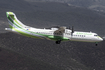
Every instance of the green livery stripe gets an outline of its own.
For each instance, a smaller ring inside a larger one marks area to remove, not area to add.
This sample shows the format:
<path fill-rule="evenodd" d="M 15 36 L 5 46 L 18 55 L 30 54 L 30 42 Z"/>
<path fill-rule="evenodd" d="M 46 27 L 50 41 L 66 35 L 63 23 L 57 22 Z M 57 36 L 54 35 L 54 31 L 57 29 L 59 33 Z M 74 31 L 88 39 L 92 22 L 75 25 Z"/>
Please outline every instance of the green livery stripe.
<path fill-rule="evenodd" d="M 10 17 L 7 18 L 15 25 L 20 28 L 19 26 L 14 23 Z"/>
<path fill-rule="evenodd" d="M 28 31 L 19 26 L 8 16 L 8 19 L 15 25 L 19 28 L 25 31 L 30 32 L 32 31 Z M 17 23 L 18 23 L 18 22 L 17 21 Z"/>
<path fill-rule="evenodd" d="M 92 35 L 92 33 L 88 33 L 78 32 L 75 34 L 80 35 Z"/>
<path fill-rule="evenodd" d="M 12 27 L 13 26 L 11 26 L 13 30 L 14 30 L 24 36 L 30 37 L 33 38 L 42 39 L 40 37 L 34 36 L 30 34 L 28 34 L 17 29 Z"/>
<path fill-rule="evenodd" d="M 10 17 L 7 18 L 12 22 L 12 23 L 21 29 L 26 31 L 29 32 L 34 33 L 30 31 L 28 31 L 20 27 L 16 24 L 15 23 L 15 21 L 14 23 Z M 43 34 L 33 33 L 35 34 L 41 35 Z M 13 28 L 11 25 L 10 28 Z M 15 29 L 16 29 L 16 28 L 15 27 Z M 22 32 L 21 33 L 22 35 Z M 25 34 L 26 34 L 26 33 L 25 32 Z M 28 34 L 28 36 L 29 36 L 29 35 Z M 33 36 L 33 35 L 32 34 L 32 36 Z"/>
<path fill-rule="evenodd" d="M 9 13 L 11 17 L 18 25 L 23 26 L 21 24 L 17 22 L 17 21 L 14 17 L 14 16 L 13 12 L 9 12 Z M 9 16 L 7 12 L 8 18 Z"/>
<path fill-rule="evenodd" d="M 23 26 L 19 23 L 18 22 L 14 17 L 14 16 L 11 15 L 11 17 L 18 25 L 22 27 Z"/>
<path fill-rule="evenodd" d="M 12 12 L 9 12 L 10 16 L 8 14 L 6 11 L 7 17 L 13 24 L 19 28 L 27 32 L 33 33 L 32 34 L 36 34 L 40 36 L 43 36 L 48 38 L 52 40 L 59 40 L 60 38 L 61 40 L 69 40 L 68 38 L 65 37 L 60 37 L 61 36 L 45 35 L 45 34 L 35 33 L 35 32 L 29 31 L 22 28 L 22 25 L 14 18 L 14 14 Z M 31 37 L 31 38 L 38 38 L 38 39 L 41 39 L 40 37 L 34 36 L 35 35 L 28 34 L 22 31 L 21 31 L 16 28 L 15 28 L 13 26 L 10 25 L 10 28 L 20 33 L 21 35 L 27 36 L 27 37 Z M 12 17 L 10 18 L 10 17 Z M 13 20 L 12 20 L 13 19 Z"/>
<path fill-rule="evenodd" d="M 10 25 L 9 26 L 12 30 L 13 27 Z"/>
<path fill-rule="evenodd" d="M 18 32 L 22 35 L 25 36 L 33 38 L 42 39 L 40 37 L 34 36 L 20 31 L 15 30 Z"/>
<path fill-rule="evenodd" d="M 69 39 L 65 37 L 55 36 L 52 35 L 47 37 L 50 39 L 55 40 L 59 40 L 59 39 L 63 41 L 69 40 Z"/>
<path fill-rule="evenodd" d="M 22 28 L 16 24 L 10 17 L 7 18 L 15 25 L 20 28 Z"/>
<path fill-rule="evenodd" d="M 48 35 L 36 33 L 33 34 L 36 34 L 47 37 L 47 38 L 57 40 L 61 39 L 62 40 L 70 40 L 68 38 L 59 36 Z"/>

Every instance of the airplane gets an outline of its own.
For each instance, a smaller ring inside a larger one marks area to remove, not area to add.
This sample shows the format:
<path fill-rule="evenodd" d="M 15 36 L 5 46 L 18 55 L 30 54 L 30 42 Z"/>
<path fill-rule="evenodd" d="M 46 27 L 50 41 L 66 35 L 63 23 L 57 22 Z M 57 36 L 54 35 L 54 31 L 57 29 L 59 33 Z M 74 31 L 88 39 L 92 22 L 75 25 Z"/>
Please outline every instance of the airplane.
<path fill-rule="evenodd" d="M 74 28 L 73 25 L 71 29 L 69 28 L 64 27 L 66 26 L 58 27 L 44 28 L 43 29 L 31 27 L 23 24 L 23 23 L 18 20 L 15 14 L 16 13 L 10 12 L 6 12 L 7 17 L 9 24 L 10 28 L 5 28 L 5 30 L 12 31 L 12 32 L 20 34 L 28 37 L 42 39 L 52 40 L 55 41 L 56 44 L 60 44 L 62 40 L 63 41 L 73 41 L 88 42 L 95 42 L 97 47 L 97 43 L 103 41 L 103 40 L 100 36 L 99 37 L 97 33 L 89 32 L 75 31 L 74 32 Z"/>

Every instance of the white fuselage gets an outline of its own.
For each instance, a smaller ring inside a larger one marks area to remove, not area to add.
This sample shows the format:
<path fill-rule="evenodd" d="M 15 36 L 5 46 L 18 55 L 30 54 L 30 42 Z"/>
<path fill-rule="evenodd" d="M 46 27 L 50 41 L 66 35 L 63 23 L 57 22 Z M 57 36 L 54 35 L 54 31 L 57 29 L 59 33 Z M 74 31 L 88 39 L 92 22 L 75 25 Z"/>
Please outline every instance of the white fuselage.
<path fill-rule="evenodd" d="M 104 40 L 95 33 L 89 32 L 84 32 L 76 31 L 72 34 L 71 35 L 71 30 L 67 29 L 65 29 L 65 33 L 62 34 L 64 35 L 58 34 L 54 34 L 54 31 L 58 30 L 56 28 L 54 29 L 44 29 L 46 28 L 42 29 L 32 28 L 27 29 L 26 27 L 26 31 L 27 30 L 37 33 L 48 35 L 58 36 L 62 36 L 67 38 L 71 41 L 76 41 L 89 42 L 99 42 Z M 32 34 L 34 35 L 33 32 Z M 48 39 L 47 37 L 46 39 Z M 44 38 L 44 37 L 43 36 L 43 38 Z"/>
<path fill-rule="evenodd" d="M 84 32 L 76 31 L 72 34 L 71 35 L 71 30 L 67 29 L 65 29 L 65 33 L 61 34 L 54 34 L 54 31 L 56 31 L 56 29 L 39 29 L 31 27 L 26 27 L 28 28 L 24 28 L 25 30 L 30 31 L 32 32 L 28 32 L 26 33 L 34 36 L 36 36 L 35 32 L 36 33 L 50 36 L 58 36 L 68 38 L 68 42 L 69 40 L 72 41 L 76 41 L 89 42 L 99 42 L 104 40 L 95 33 L 89 32 Z M 40 35 L 37 36 L 43 38 L 41 39 L 46 39 L 50 40 L 50 39 L 44 36 Z M 8 29 L 7 29 L 5 30 L 12 31 Z M 22 30 L 18 28 L 18 30 L 21 30 L 22 32 Z M 13 32 L 15 31 L 13 30 L 12 30 Z"/>

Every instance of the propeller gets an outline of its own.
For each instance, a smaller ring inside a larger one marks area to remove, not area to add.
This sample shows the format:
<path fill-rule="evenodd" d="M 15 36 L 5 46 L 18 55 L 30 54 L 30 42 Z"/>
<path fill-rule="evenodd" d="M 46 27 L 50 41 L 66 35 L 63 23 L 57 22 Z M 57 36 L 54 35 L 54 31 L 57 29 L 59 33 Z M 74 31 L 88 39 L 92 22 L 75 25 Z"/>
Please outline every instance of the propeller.
<path fill-rule="evenodd" d="M 71 35 L 74 33 L 74 29 L 73 25 L 71 29 L 70 25 L 67 29 L 70 29 L 71 31 Z"/>
<path fill-rule="evenodd" d="M 68 28 L 69 29 L 71 29 L 70 25 Z"/>
<path fill-rule="evenodd" d="M 70 33 L 74 33 L 74 28 L 73 25 L 71 30 L 73 31 Z"/>
<path fill-rule="evenodd" d="M 74 27 L 72 26 L 71 32 L 72 30 L 71 35 L 72 36 L 74 32 Z"/>

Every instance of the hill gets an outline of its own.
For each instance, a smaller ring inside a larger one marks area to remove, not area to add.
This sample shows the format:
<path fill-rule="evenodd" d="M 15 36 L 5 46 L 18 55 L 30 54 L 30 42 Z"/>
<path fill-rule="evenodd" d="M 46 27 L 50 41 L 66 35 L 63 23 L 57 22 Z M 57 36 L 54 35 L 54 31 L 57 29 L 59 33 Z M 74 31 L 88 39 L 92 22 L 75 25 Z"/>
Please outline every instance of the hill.
<path fill-rule="evenodd" d="M 32 58 L 27 56 L 14 51 L 12 50 L 14 49 L 9 50 L 0 45 L 0 70 L 64 70 L 55 66 L 53 66 L 49 64 L 42 61 L 37 60 L 39 59 Z"/>
<path fill-rule="evenodd" d="M 26 0 L 24 1 L 33 2 L 55 2 L 66 3 L 71 6 L 72 4 L 72 6 L 81 7 L 87 8 L 98 11 L 103 12 L 105 12 L 105 0 L 84 0 L 86 1 L 82 0 Z"/>
<path fill-rule="evenodd" d="M 1 54 L 0 56 L 3 58 L 0 58 L 2 62 L 2 63 L 6 65 L 4 66 L 11 70 L 12 68 L 17 69 L 26 67 L 29 70 L 32 66 L 32 69 L 36 69 L 37 70 L 42 69 L 42 70 L 52 68 L 49 70 L 53 69 L 51 70 L 57 70 L 55 69 L 59 70 L 63 69 L 64 70 L 71 70 L 69 69 L 76 70 L 80 69 L 83 70 L 91 70 L 91 68 L 84 64 L 82 64 L 82 59 L 81 61 L 82 56 L 81 58 L 77 56 L 79 55 L 76 53 L 80 51 L 76 51 L 77 49 L 76 50 L 76 46 L 75 44 L 77 43 L 71 43 L 73 42 L 69 43 L 70 42 L 66 43 L 65 42 L 60 45 L 56 45 L 55 42 L 45 40 L 35 39 L 30 38 L 19 35 L 12 33 L 3 33 L 5 34 L 0 34 L 0 44 L 1 50 Z M 11 65 L 9 66 L 6 64 L 4 63 L 7 63 Z M 11 52 L 11 51 L 15 51 L 16 52 Z M 3 51 L 2 49 L 3 47 Z M 39 68 L 37 69 L 35 68 Z M 7 49 L 9 50 L 6 50 Z M 41 67 L 43 68 L 40 68 Z"/>

